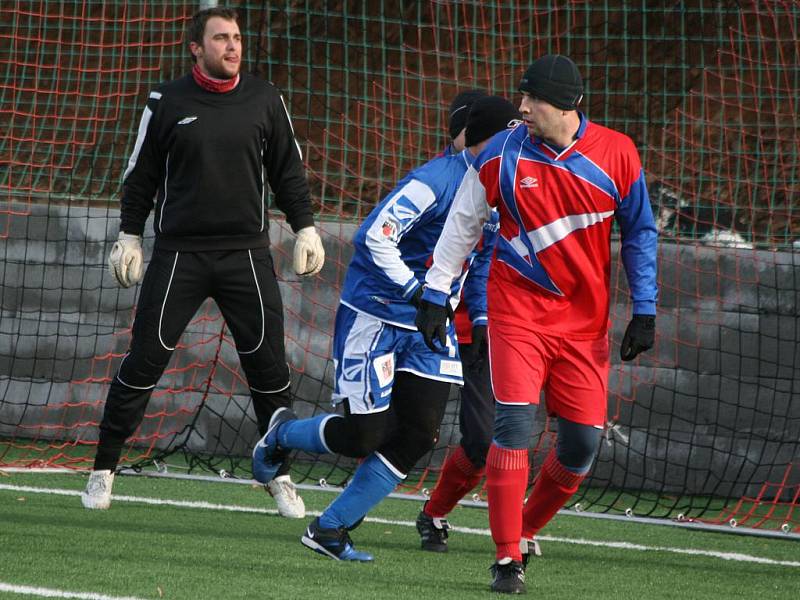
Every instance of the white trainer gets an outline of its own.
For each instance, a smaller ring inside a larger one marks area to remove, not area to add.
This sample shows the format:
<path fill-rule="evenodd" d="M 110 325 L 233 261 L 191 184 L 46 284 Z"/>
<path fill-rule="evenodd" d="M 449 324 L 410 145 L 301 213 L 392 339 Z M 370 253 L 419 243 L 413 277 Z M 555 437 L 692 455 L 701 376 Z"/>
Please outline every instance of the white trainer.
<path fill-rule="evenodd" d="M 275 478 L 264 486 L 265 490 L 275 499 L 280 517 L 301 519 L 305 517 L 305 507 L 303 499 L 298 495 L 295 485 L 291 480 L 290 476 L 287 474 Z"/>
<path fill-rule="evenodd" d="M 85 490 L 81 495 L 81 500 L 84 507 L 88 509 L 108 509 L 111 502 L 111 493 L 115 474 L 110 470 L 98 470 L 91 473 Z"/>

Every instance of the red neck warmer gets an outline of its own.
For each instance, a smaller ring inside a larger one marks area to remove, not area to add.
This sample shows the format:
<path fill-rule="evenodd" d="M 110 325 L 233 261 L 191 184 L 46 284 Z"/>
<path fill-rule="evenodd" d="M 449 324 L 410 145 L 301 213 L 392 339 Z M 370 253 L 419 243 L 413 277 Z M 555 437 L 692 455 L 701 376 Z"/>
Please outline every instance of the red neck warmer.
<path fill-rule="evenodd" d="M 240 78 L 238 73 L 234 79 L 218 79 L 210 77 L 202 72 L 196 63 L 192 70 L 192 74 L 195 81 L 199 86 L 208 91 L 218 93 L 223 93 L 228 92 L 235 88 L 238 83 Z"/>

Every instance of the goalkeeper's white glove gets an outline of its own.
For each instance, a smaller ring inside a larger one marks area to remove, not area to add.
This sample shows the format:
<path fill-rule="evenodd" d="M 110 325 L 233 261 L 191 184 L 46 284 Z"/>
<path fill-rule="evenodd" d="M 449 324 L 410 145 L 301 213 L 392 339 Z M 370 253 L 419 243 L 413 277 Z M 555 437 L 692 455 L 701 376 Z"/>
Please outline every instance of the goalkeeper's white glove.
<path fill-rule="evenodd" d="M 121 232 L 118 239 L 112 247 L 108 261 L 110 273 L 122 287 L 127 288 L 135 285 L 142 279 L 143 253 L 141 243 L 141 236 Z"/>
<path fill-rule="evenodd" d="M 309 226 L 298 231 L 293 254 L 293 266 L 295 271 L 298 275 L 311 276 L 319 273 L 324 264 L 325 254 L 321 239 L 314 226 Z"/>

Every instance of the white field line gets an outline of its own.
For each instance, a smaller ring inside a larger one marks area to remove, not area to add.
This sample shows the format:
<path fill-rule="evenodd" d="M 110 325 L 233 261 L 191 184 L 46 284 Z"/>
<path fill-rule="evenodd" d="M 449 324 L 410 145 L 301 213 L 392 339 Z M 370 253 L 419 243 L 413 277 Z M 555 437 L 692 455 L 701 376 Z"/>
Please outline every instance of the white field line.
<path fill-rule="evenodd" d="M 128 596 L 111 596 L 103 594 L 87 592 L 70 592 L 56 589 L 7 584 L 0 581 L 0 592 L 5 592 L 23 595 L 31 595 L 40 597 L 55 598 L 69 598 L 85 600 L 145 600 L 140 598 Z"/>
<path fill-rule="evenodd" d="M 800 561 L 785 561 L 738 553 L 722 552 L 688 548 L 679 548 L 663 546 L 650 546 L 626 542 L 620 542 L 542 535 L 536 538 L 543 541 L 589 546 L 602 547 L 641 552 L 660 552 L 696 556 L 703 556 L 731 561 L 791 567 L 800 567 Z M 113 501 L 139 503 L 151 505 L 162 505 L 194 509 L 202 509 L 249 513 L 277 515 L 277 510 L 264 508 L 193 501 L 186 501 L 119 495 L 112 495 Z M 0 490 L 68 496 L 78 496 L 82 493 L 76 490 L 58 489 L 0 484 Z M 368 517 L 364 521 L 374 523 L 408 527 L 415 527 L 415 522 L 393 520 L 374 517 Z M 474 535 L 491 536 L 490 530 L 485 529 L 451 526 L 452 531 Z M 320 512 L 308 511 L 308 515 L 319 516 Z"/>

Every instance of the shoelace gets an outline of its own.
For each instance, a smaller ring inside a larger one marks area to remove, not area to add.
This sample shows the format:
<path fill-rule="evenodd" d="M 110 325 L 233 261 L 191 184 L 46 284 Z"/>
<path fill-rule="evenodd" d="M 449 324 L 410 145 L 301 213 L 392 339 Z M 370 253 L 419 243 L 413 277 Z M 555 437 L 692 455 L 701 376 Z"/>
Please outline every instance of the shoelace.
<path fill-rule="evenodd" d="M 276 483 L 279 490 L 293 500 L 296 500 L 297 498 L 296 488 L 291 484 L 285 481 L 276 482 Z"/>
<path fill-rule="evenodd" d="M 498 572 L 505 571 L 509 572 L 518 577 L 521 581 L 525 581 L 525 569 L 518 564 L 509 563 L 505 565 L 500 565 L 495 563 L 489 568 L 493 576 L 497 576 Z"/>
<path fill-rule="evenodd" d="M 281 482 L 280 485 L 281 489 L 293 500 L 297 499 L 297 495 L 295 487 L 285 482 Z"/>
<path fill-rule="evenodd" d="M 348 531 L 346 528 L 341 528 L 337 531 L 339 531 L 339 535 L 337 540 L 339 544 L 341 544 L 342 548 L 353 547 L 353 544 Z"/>

